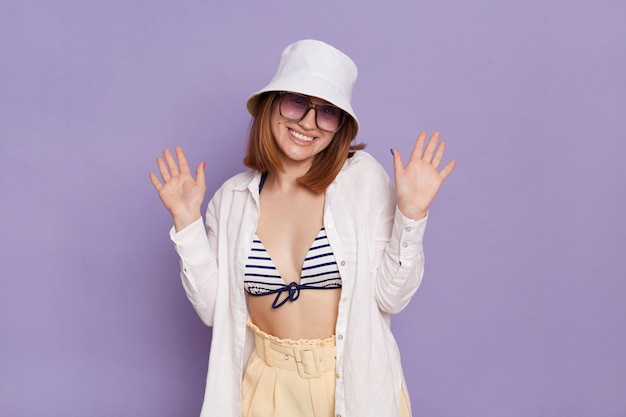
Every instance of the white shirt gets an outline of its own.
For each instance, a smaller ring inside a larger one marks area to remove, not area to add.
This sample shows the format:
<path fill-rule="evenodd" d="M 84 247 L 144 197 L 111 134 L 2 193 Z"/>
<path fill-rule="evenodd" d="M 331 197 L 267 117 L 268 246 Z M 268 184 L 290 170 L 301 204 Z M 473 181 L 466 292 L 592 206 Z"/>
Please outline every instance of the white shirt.
<path fill-rule="evenodd" d="M 422 242 L 427 218 L 416 221 L 406 218 L 397 208 L 393 185 L 381 165 L 365 152 L 358 151 L 344 163 L 343 168 L 325 192 L 324 223 L 330 244 L 337 260 L 343 284 L 336 326 L 336 372 L 335 416 L 362 417 L 399 416 L 399 407 L 405 383 L 398 348 L 390 329 L 390 314 L 399 312 L 407 305 L 421 282 L 424 265 Z M 259 216 L 259 172 L 249 171 L 235 176 L 225 182 L 214 195 L 207 208 L 205 229 L 200 219 L 177 233 L 172 229 L 170 235 L 181 258 L 181 277 L 186 294 L 202 320 L 213 329 L 206 388 L 201 417 L 218 416 L 236 417 L 241 415 L 241 384 L 247 362 L 254 346 L 254 334 L 245 326 L 248 315 L 243 284 L 245 263 L 255 234 Z"/>

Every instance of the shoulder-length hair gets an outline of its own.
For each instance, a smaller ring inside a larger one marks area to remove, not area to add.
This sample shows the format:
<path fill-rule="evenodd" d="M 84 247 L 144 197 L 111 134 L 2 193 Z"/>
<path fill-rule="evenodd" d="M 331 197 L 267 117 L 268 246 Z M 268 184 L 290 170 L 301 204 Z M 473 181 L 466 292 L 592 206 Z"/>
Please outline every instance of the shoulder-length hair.
<path fill-rule="evenodd" d="M 311 167 L 307 173 L 297 179 L 298 183 L 319 194 L 325 191 L 335 178 L 341 169 L 345 161 L 353 155 L 354 151 L 364 149 L 366 144 L 351 144 L 356 135 L 356 123 L 352 117 L 346 114 L 346 120 L 326 148 L 315 156 Z M 269 172 L 273 173 L 285 170 L 278 156 L 279 149 L 271 131 L 271 116 L 278 92 L 269 92 L 259 96 L 256 108 L 256 113 L 253 117 L 250 129 L 246 154 L 243 161 L 245 166 L 263 172 Z"/>

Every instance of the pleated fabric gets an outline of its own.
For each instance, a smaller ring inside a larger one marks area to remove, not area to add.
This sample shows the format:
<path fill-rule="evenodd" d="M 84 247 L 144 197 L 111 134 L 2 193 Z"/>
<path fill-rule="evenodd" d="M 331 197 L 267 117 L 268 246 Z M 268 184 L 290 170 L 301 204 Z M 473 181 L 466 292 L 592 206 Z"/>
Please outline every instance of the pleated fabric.
<path fill-rule="evenodd" d="M 334 417 L 336 369 L 335 344 L 335 336 L 325 339 L 304 339 L 300 340 L 280 339 L 262 331 L 248 319 L 247 325 L 255 332 L 255 348 L 249 360 L 242 384 L 242 417 Z M 402 392 L 401 417 L 410 417 L 411 413 L 403 388 Z"/>
<path fill-rule="evenodd" d="M 334 413 L 335 382 L 336 378 L 335 365 L 335 338 L 298 340 L 280 339 L 263 332 L 248 319 L 248 325 L 255 333 L 255 349 L 250 357 L 242 385 L 242 417 L 332 417 Z"/>

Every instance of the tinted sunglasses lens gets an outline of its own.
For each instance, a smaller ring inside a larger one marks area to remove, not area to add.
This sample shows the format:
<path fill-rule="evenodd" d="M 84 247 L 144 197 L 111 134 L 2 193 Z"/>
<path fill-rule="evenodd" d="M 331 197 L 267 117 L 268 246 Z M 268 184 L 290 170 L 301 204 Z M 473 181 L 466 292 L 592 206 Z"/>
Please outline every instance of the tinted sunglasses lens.
<path fill-rule="evenodd" d="M 335 131 L 339 128 L 342 118 L 342 111 L 337 107 L 333 105 L 321 105 L 317 108 L 316 115 L 317 119 L 316 120 L 318 127 L 321 129 L 329 131 Z"/>
<path fill-rule="evenodd" d="M 282 95 L 280 103 L 280 112 L 282 116 L 288 119 L 297 120 L 301 120 L 309 108 L 309 100 L 305 97 L 294 94 L 287 93 Z"/>

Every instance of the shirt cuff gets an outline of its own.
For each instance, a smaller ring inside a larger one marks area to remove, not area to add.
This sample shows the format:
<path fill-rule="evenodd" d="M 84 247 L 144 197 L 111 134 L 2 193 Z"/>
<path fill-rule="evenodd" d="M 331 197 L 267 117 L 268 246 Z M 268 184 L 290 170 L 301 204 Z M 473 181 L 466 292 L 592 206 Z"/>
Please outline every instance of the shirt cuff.
<path fill-rule="evenodd" d="M 394 221 L 394 231 L 398 236 L 402 236 L 404 232 L 411 234 L 413 238 L 417 238 L 421 241 L 423 237 L 425 230 L 428 218 L 428 214 L 423 218 L 418 220 L 414 220 L 407 217 L 396 207 L 396 211 Z"/>
<path fill-rule="evenodd" d="M 210 251 L 209 243 L 202 217 L 201 217 L 183 229 L 177 232 L 173 226 L 169 233 L 170 238 L 173 242 L 176 250 L 184 264 L 192 267 L 200 265 L 206 261 L 209 257 Z"/>
<path fill-rule="evenodd" d="M 417 259 L 421 256 L 423 239 L 425 232 L 428 216 L 418 220 L 413 220 L 403 215 L 400 210 L 396 208 L 391 242 L 398 254 L 401 263 Z"/>

